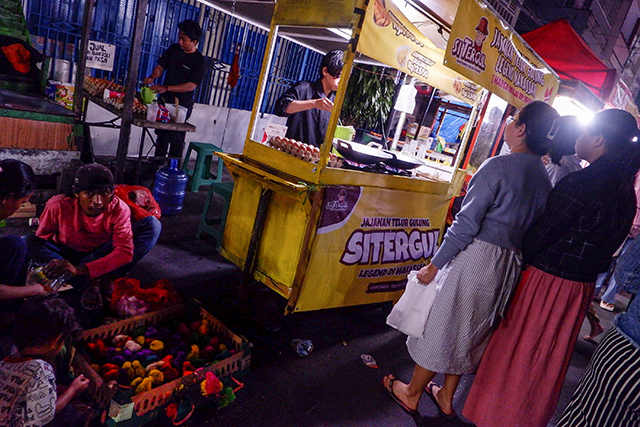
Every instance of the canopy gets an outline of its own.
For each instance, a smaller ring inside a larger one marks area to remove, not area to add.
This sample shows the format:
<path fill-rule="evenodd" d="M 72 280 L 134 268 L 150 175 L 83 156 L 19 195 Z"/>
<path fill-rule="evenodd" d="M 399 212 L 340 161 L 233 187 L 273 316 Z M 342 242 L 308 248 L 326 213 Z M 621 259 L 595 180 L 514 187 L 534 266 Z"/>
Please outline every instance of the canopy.
<path fill-rule="evenodd" d="M 608 68 L 596 55 L 569 23 L 566 19 L 562 18 L 522 35 L 522 37 L 544 60 L 550 66 L 564 79 L 573 79 L 581 81 L 602 99 L 607 99 L 614 87 L 617 80 L 617 74 L 615 69 Z"/>

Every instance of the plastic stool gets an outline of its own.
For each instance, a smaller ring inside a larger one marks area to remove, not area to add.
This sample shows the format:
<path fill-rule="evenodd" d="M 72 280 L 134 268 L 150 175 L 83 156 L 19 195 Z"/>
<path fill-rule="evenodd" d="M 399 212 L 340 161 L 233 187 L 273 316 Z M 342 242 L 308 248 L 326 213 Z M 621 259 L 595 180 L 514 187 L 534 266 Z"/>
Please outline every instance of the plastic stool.
<path fill-rule="evenodd" d="M 204 209 L 202 215 L 196 236 L 199 239 L 202 233 L 208 233 L 216 239 L 216 249 L 219 251 L 222 244 L 223 235 L 227 216 L 234 185 L 234 182 L 222 182 L 211 184 L 205 203 Z M 207 216 L 212 198 L 214 194 L 218 194 L 224 198 L 221 215 L 217 228 L 213 226 L 219 221 L 211 221 L 207 220 Z"/>
<path fill-rule="evenodd" d="M 212 160 L 213 152 L 222 152 L 222 149 L 211 143 L 195 142 L 190 142 L 182 168 L 189 178 L 187 189 L 192 192 L 198 192 L 200 187 L 204 185 L 209 185 L 215 182 L 220 182 L 221 177 L 220 173 L 221 167 L 218 168 L 219 174 L 216 178 L 212 177 L 210 171 Z M 197 155 L 195 166 L 193 170 L 188 168 L 189 159 L 192 151 L 196 151 Z M 219 165 L 222 165 L 222 160 L 219 160 Z"/>

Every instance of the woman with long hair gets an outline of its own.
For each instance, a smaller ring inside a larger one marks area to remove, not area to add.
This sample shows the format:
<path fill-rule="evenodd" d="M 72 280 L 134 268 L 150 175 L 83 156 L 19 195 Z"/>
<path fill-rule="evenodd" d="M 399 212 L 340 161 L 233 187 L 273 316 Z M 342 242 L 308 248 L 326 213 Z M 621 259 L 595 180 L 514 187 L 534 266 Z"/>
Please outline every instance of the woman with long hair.
<path fill-rule="evenodd" d="M 540 157 L 548 152 L 550 142 L 546 135 L 558 114 L 550 105 L 537 101 L 526 105 L 507 125 L 504 138 L 512 153 L 485 160 L 472 179 L 461 209 L 445 236 L 443 243 L 428 265 L 419 271 L 418 278 L 423 285 L 437 287 L 437 294 L 426 324 L 424 339 L 408 337 L 407 346 L 410 355 L 415 362 L 413 376 L 408 384 L 400 382 L 391 374 L 384 378 L 383 385 L 392 398 L 409 414 L 415 415 L 420 398 L 425 390 L 444 418 L 456 418 L 451 403 L 461 375 L 475 372 L 497 319 L 501 315 L 519 275 L 521 262 L 519 253 L 524 232 L 542 212 L 551 184 Z M 442 388 L 431 382 L 436 373 L 445 373 L 445 382 Z"/>
<path fill-rule="evenodd" d="M 519 284 L 506 317 L 493 335 L 485 352 L 462 413 L 479 427 L 545 427 L 553 414 L 585 314 L 593 296 L 596 276 L 608 268 L 612 256 L 626 237 L 636 212 L 634 178 L 640 166 L 640 146 L 637 142 L 638 129 L 633 115 L 621 110 L 611 109 L 596 113 L 576 142 L 576 154 L 591 164 L 586 168 L 568 175 L 557 184 L 549 195 L 545 210 L 527 232 L 523 241 L 523 257 L 528 265 Z"/>

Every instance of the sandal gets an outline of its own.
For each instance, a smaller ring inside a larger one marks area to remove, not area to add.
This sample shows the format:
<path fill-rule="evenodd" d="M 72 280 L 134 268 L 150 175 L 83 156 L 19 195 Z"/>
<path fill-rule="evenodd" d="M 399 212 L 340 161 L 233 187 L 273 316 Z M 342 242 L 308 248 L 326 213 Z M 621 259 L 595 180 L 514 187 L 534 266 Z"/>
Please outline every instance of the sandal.
<path fill-rule="evenodd" d="M 401 408 L 405 412 L 409 415 L 414 416 L 418 414 L 417 409 L 410 408 L 396 396 L 393 390 L 393 382 L 397 380 L 394 375 L 390 374 L 383 378 L 383 386 L 387 392 L 391 397 Z"/>
<path fill-rule="evenodd" d="M 426 394 L 428 395 L 434 404 L 437 408 L 440 415 L 444 417 L 445 419 L 449 420 L 458 419 L 457 414 L 453 410 L 452 414 L 448 414 L 443 411 L 439 403 L 436 398 L 436 396 L 433 391 L 433 387 L 437 386 L 438 387 L 443 388 L 434 382 L 432 380 L 425 389 Z"/>
<path fill-rule="evenodd" d="M 614 311 L 615 307 L 615 305 L 607 302 L 603 300 L 601 300 L 600 305 L 601 308 L 607 311 L 612 312 Z"/>

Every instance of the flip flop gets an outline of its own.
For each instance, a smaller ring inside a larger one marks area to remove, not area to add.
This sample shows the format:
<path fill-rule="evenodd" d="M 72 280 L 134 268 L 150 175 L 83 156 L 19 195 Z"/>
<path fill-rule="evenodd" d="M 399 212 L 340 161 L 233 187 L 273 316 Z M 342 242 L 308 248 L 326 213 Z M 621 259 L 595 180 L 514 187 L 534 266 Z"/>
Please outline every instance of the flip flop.
<path fill-rule="evenodd" d="M 456 413 L 448 414 L 444 413 L 438 402 L 434 393 L 433 392 L 433 387 L 435 386 L 443 388 L 434 382 L 432 380 L 425 389 L 426 394 L 427 394 L 437 408 L 440 415 L 448 420 L 453 420 L 458 418 Z"/>
<path fill-rule="evenodd" d="M 417 409 L 411 409 L 403 402 L 397 397 L 393 391 L 393 383 L 396 379 L 394 375 L 390 374 L 383 378 L 383 386 L 392 399 L 399 405 L 404 412 L 411 416 L 414 416 L 418 414 Z M 388 380 L 388 384 L 385 385 L 384 380 Z"/>

